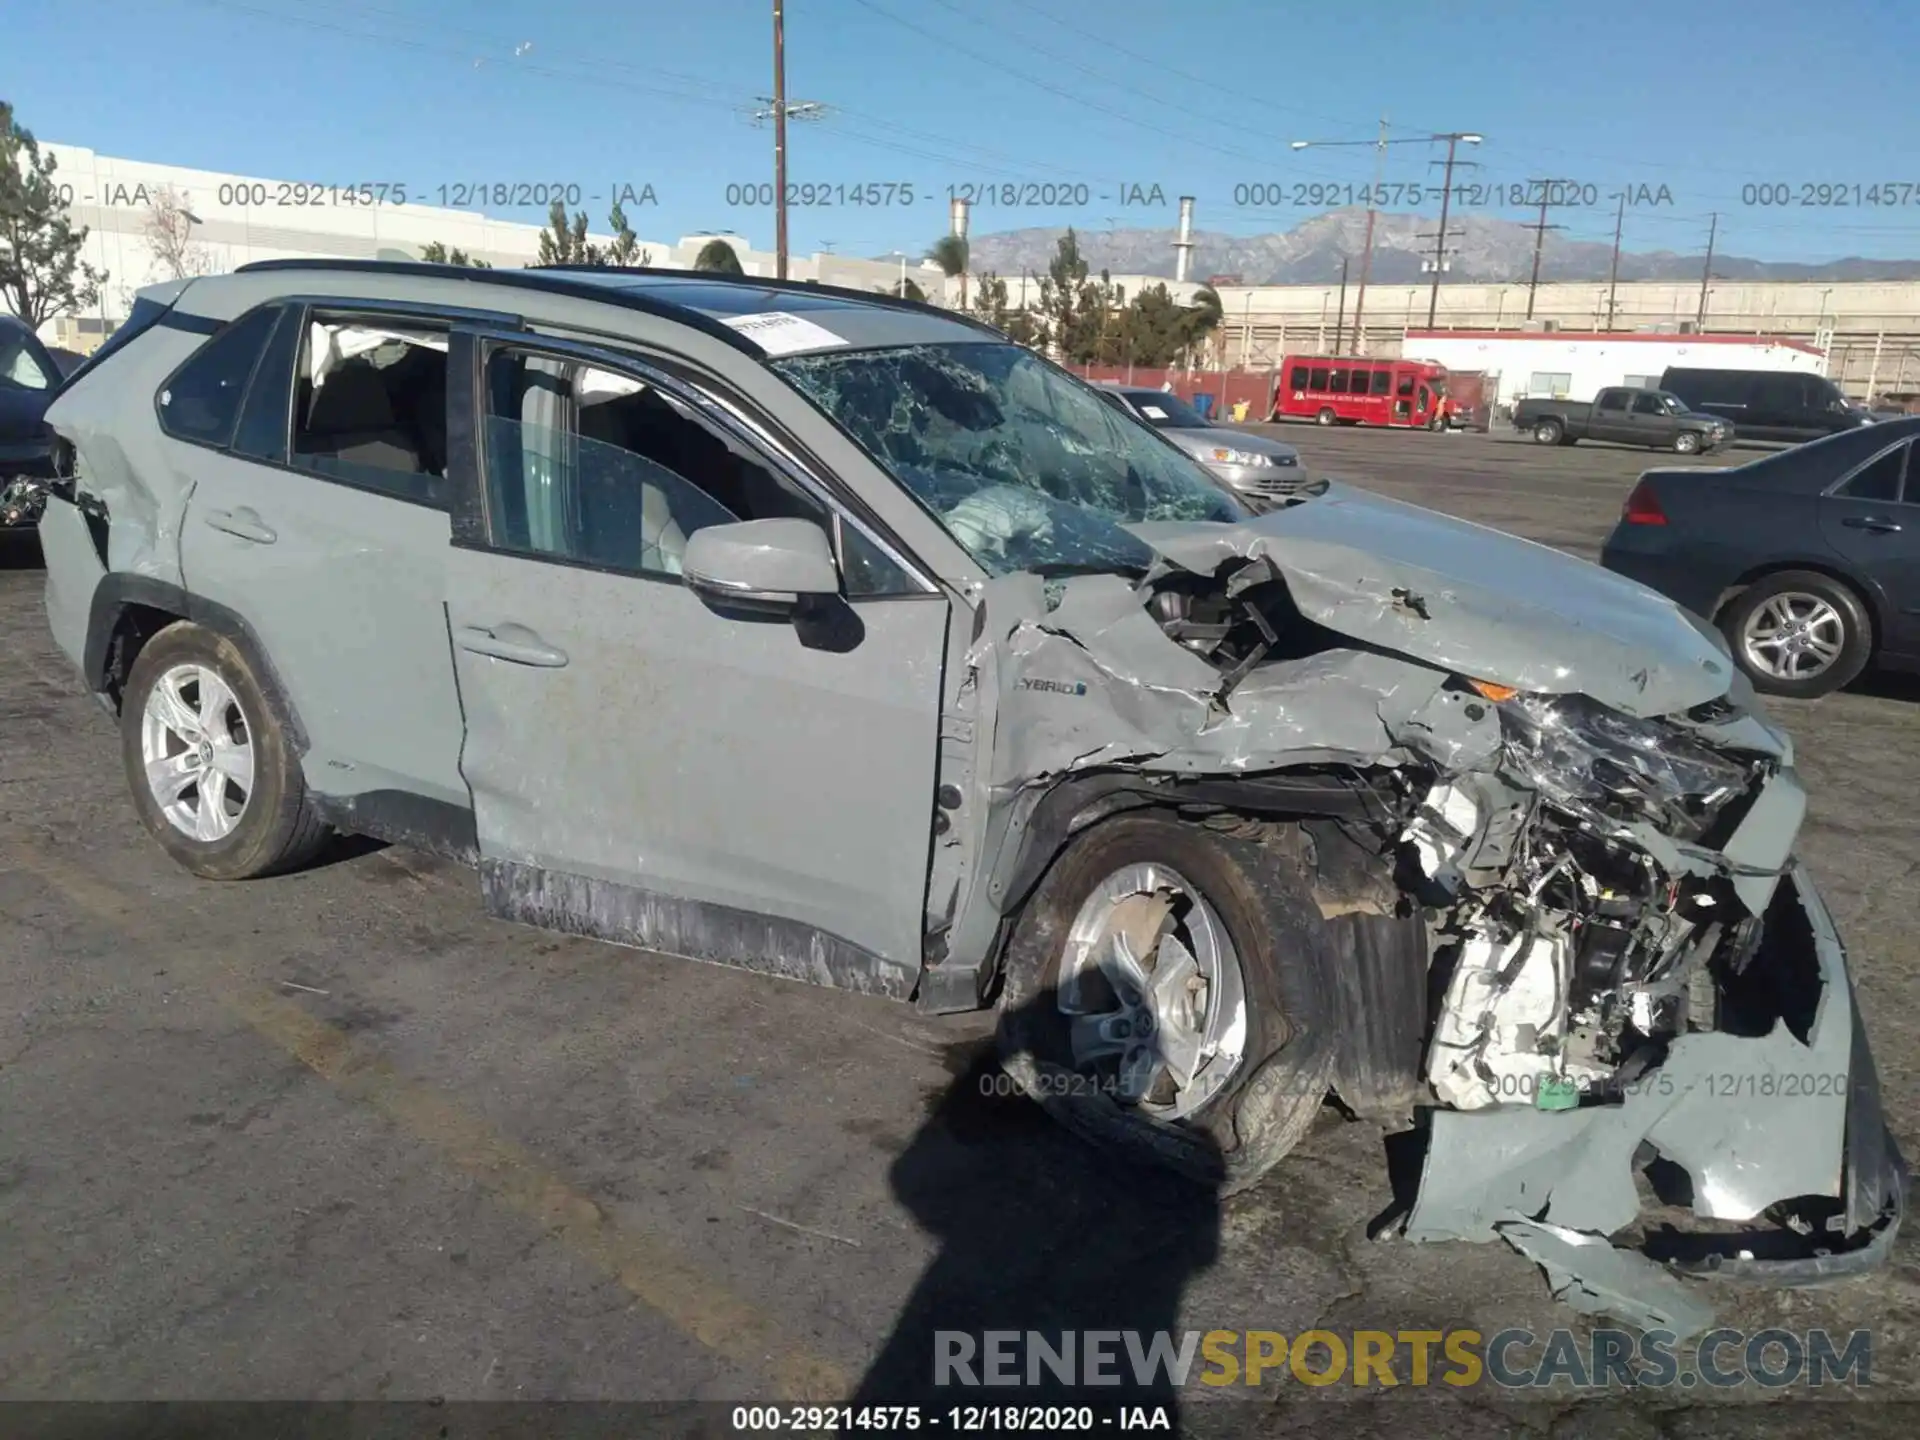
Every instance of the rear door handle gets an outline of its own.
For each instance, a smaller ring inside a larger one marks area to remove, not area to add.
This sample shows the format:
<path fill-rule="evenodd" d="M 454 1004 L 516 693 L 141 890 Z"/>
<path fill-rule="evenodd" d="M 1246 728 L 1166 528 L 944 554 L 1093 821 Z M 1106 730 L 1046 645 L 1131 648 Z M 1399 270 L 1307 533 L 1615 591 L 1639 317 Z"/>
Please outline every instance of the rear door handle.
<path fill-rule="evenodd" d="M 241 506 L 231 510 L 217 510 L 204 513 L 204 521 L 209 527 L 253 543 L 272 544 L 277 540 L 277 534 L 251 507 Z"/>
<path fill-rule="evenodd" d="M 568 655 L 563 651 L 547 643 L 531 630 L 517 624 L 504 624 L 490 630 L 482 627 L 462 626 L 455 630 L 456 643 L 464 650 L 517 664 L 546 668 L 558 668 L 568 664 Z"/>
<path fill-rule="evenodd" d="M 1900 523 L 1884 517 L 1869 516 L 1865 517 L 1846 517 L 1839 522 L 1845 527 L 1865 530 L 1876 533 L 1888 533 L 1901 531 L 1903 527 Z"/>

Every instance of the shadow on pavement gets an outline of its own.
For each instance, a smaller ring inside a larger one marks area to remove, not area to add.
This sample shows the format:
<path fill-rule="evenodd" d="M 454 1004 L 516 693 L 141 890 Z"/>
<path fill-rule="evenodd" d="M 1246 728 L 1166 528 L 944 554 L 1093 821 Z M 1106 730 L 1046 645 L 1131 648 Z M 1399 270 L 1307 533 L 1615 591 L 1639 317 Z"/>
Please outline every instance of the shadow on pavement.
<path fill-rule="evenodd" d="M 1090 1405 L 1105 1413 L 1119 1406 L 1164 1406 L 1170 1419 L 1177 1416 L 1177 1388 L 1162 1366 L 1138 1376 L 1123 1335 L 1106 1341 L 1113 1383 L 1086 1385 L 1084 1339 L 1089 1331 L 1132 1332 L 1143 1352 L 1161 1331 L 1177 1346 L 1181 1298 L 1189 1279 L 1212 1264 L 1220 1248 L 1221 1200 L 1215 1189 L 1078 1141 L 1012 1088 L 990 1040 L 957 1047 L 948 1060 L 956 1079 L 934 1098 L 927 1120 L 889 1172 L 898 1201 L 940 1241 L 940 1251 L 918 1282 L 851 1401 L 856 1405 L 919 1405 L 944 1416 L 951 1406 Z M 935 1374 L 938 1356 L 970 1353 L 972 1375 L 985 1381 L 987 1331 L 1016 1332 L 1006 1351 L 1016 1384 L 963 1384 L 964 1371 Z M 1034 1357 L 1031 1331 L 1057 1351 L 1068 1337 L 1075 1344 L 1071 1385 Z"/>

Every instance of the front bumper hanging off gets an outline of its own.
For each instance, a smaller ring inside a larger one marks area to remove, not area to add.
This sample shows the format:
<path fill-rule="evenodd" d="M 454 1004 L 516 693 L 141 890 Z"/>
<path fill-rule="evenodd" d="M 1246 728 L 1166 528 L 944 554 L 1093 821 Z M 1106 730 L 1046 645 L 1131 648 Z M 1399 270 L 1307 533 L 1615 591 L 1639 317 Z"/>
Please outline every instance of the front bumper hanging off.
<path fill-rule="evenodd" d="M 1543 1265 L 1557 1294 L 1577 1307 L 1693 1334 L 1711 1323 L 1711 1312 L 1683 1275 L 1749 1278 L 1780 1286 L 1817 1283 L 1876 1267 L 1890 1254 L 1905 1208 L 1910 1174 L 1882 1113 L 1877 1077 L 1836 927 L 1804 867 L 1789 865 L 1766 913 L 1768 938 L 1756 960 L 1754 983 L 1779 987 L 1789 1001 L 1769 1031 L 1754 1036 L 1707 1030 L 1675 1038 L 1664 1061 L 1616 1098 L 1559 1111 L 1508 1105 L 1472 1112 L 1434 1111 L 1422 1179 L 1404 1231 L 1413 1240 L 1502 1238 Z M 1670 1188 L 1660 1199 L 1689 1208 L 1705 1228 L 1651 1233 L 1638 1250 L 1609 1243 L 1642 1219 L 1639 1171 Z"/>

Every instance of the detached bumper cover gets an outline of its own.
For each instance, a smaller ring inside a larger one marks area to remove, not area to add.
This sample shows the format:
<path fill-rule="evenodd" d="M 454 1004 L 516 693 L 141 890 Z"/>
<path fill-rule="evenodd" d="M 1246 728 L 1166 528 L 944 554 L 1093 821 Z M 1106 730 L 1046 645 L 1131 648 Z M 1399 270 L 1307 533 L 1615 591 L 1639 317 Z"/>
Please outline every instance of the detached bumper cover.
<path fill-rule="evenodd" d="M 1546 1266 L 1557 1290 L 1584 1295 L 1594 1307 L 1635 1320 L 1655 1313 L 1673 1321 L 1672 1288 L 1679 1274 L 1743 1277 L 1783 1286 L 1814 1283 L 1876 1267 L 1889 1255 L 1905 1210 L 1910 1175 L 1883 1115 L 1876 1073 L 1838 933 L 1810 878 L 1796 862 L 1787 868 L 1767 913 L 1768 938 L 1753 966 L 1772 970 L 1754 983 L 1808 991 L 1801 1020 L 1790 1002 L 1766 1034 L 1690 1033 L 1675 1040 L 1662 1064 L 1636 1081 L 1621 1100 L 1561 1111 L 1506 1106 L 1469 1113 L 1436 1110 L 1421 1185 L 1405 1229 L 1411 1240 L 1504 1238 Z M 1693 1215 L 1716 1224 L 1662 1260 L 1598 1242 L 1634 1224 L 1641 1214 L 1634 1172 L 1649 1154 L 1681 1173 Z M 1791 1228 L 1764 1218 L 1775 1206 L 1815 1207 L 1823 1218 Z M 1578 1269 L 1583 1252 L 1594 1257 L 1590 1276 Z"/>

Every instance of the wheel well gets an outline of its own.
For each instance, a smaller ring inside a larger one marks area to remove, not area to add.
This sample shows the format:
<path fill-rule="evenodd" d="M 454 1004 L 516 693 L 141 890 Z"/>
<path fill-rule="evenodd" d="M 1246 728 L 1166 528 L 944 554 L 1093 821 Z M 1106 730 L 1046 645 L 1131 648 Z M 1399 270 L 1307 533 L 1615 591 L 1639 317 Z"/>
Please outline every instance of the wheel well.
<path fill-rule="evenodd" d="M 1769 562 L 1752 568 L 1723 590 L 1714 605 L 1711 618 L 1717 625 L 1728 608 L 1743 592 L 1768 576 L 1789 571 L 1804 571 L 1820 574 L 1842 586 L 1857 598 L 1868 623 L 1869 648 L 1876 651 L 1881 622 L 1873 600 L 1851 576 L 1829 564 L 1818 561 L 1793 560 Z"/>
<path fill-rule="evenodd" d="M 99 687 L 111 698 L 117 714 L 120 708 L 126 681 L 139 654 L 153 637 L 168 626 L 187 617 L 156 606 L 137 603 L 129 603 L 121 607 L 109 633 L 102 674 L 98 678 Z"/>

